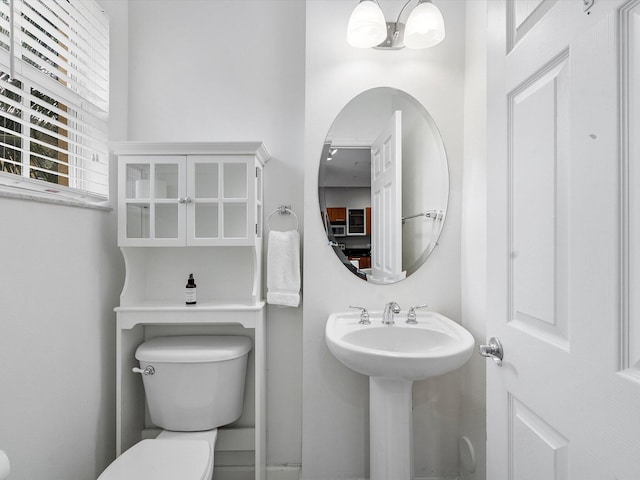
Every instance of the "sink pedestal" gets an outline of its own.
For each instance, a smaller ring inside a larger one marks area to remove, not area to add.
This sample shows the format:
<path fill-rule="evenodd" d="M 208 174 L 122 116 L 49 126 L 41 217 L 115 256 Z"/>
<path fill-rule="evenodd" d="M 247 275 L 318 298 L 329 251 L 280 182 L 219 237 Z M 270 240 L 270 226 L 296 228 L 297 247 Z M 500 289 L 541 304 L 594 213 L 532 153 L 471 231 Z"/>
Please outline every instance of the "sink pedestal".
<path fill-rule="evenodd" d="M 325 336 L 328 348 L 339 361 L 354 371 L 370 377 L 370 480 L 412 480 L 413 475 L 412 452 L 412 381 L 444 374 L 463 366 L 472 355 L 475 343 L 473 336 L 459 324 L 436 312 L 419 312 L 413 324 L 399 321 L 392 325 L 383 324 L 383 312 L 370 312 L 370 324 L 361 324 L 361 313 L 348 312 L 331 314 L 325 327 Z"/>
<path fill-rule="evenodd" d="M 412 444 L 412 389 L 413 381 L 408 380 L 377 377 L 371 376 L 370 383 L 370 480 L 409 480 L 413 479 Z"/>

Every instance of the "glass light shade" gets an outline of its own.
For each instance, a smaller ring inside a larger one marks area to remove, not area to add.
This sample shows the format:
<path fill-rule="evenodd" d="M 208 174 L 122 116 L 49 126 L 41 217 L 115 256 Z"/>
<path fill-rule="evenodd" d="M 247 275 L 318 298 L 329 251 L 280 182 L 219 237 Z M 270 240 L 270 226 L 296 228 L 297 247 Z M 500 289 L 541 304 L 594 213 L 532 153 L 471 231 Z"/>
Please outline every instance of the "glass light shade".
<path fill-rule="evenodd" d="M 351 46 L 359 48 L 369 48 L 377 45 L 383 42 L 387 37 L 387 31 L 385 18 L 379 6 L 373 0 L 362 0 L 353 11 L 348 22 L 347 41 Z"/>
<path fill-rule="evenodd" d="M 406 47 L 416 49 L 426 48 L 431 47 L 441 42 L 445 36 L 445 29 L 443 17 L 439 9 L 429 1 L 417 5 L 407 19 L 404 35 L 404 42 Z"/>

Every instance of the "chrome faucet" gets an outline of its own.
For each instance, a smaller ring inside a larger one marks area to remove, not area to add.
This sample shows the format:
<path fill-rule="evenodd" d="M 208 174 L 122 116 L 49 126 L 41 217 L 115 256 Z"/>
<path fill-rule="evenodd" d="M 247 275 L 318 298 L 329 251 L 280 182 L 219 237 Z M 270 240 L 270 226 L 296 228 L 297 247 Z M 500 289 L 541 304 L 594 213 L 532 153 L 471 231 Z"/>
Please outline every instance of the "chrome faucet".
<path fill-rule="evenodd" d="M 384 310 L 382 319 L 382 323 L 386 325 L 394 325 L 394 314 L 400 313 L 400 307 L 397 302 L 393 301 L 386 304 Z"/>

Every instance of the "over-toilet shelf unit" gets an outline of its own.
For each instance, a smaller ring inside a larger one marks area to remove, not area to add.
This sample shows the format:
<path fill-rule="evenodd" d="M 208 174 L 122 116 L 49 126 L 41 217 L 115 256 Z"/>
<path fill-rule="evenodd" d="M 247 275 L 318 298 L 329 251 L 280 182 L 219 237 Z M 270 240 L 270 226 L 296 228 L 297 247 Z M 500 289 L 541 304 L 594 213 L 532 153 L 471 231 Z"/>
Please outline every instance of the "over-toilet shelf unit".
<path fill-rule="evenodd" d="M 240 419 L 229 427 L 220 427 L 216 451 L 216 474 L 222 475 L 226 464 L 234 473 L 243 467 L 255 470 L 255 480 L 264 480 L 266 467 L 265 304 L 262 298 L 263 168 L 270 156 L 261 142 L 215 143 L 194 143 L 124 142 L 111 145 L 118 159 L 118 243 L 125 261 L 126 276 L 119 307 L 115 308 L 117 321 L 116 350 L 116 454 L 120 454 L 142 439 L 155 436 L 158 431 L 150 422 L 146 409 L 142 380 L 130 370 L 137 365 L 135 349 L 146 340 L 161 335 L 242 334 L 253 338 L 254 347 L 249 357 L 244 411 Z M 184 287 L 189 273 L 194 273 L 197 286 L 197 305 L 185 305 Z M 246 465 L 247 452 L 255 452 L 250 465 Z"/>

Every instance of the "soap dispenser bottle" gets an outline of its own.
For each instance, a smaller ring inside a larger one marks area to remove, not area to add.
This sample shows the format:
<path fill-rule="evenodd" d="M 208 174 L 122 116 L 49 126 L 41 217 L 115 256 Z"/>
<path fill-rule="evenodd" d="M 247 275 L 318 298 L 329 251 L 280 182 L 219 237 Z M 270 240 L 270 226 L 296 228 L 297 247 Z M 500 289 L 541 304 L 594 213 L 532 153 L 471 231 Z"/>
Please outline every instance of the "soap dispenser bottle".
<path fill-rule="evenodd" d="M 185 290 L 185 297 L 187 305 L 192 305 L 196 304 L 196 286 L 193 274 L 189 274 L 188 282 L 187 282 Z"/>

